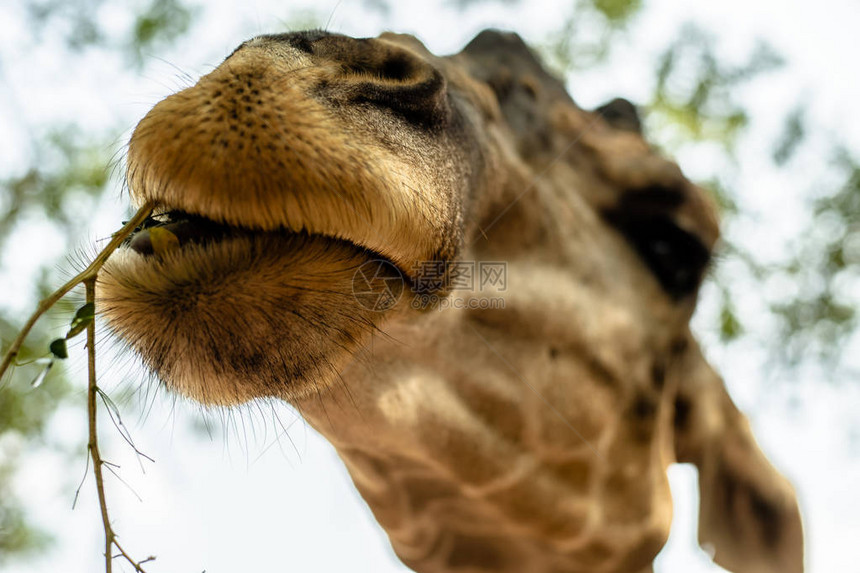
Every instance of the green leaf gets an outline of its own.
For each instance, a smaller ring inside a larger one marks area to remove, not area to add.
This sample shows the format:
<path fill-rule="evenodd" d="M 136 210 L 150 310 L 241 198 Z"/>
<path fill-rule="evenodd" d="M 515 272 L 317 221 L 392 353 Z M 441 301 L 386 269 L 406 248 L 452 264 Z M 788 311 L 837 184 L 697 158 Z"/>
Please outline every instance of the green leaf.
<path fill-rule="evenodd" d="M 87 303 L 79 308 L 76 313 L 70 324 L 70 329 L 64 339 L 69 339 L 77 335 L 87 328 L 94 321 L 95 312 L 94 303 Z"/>
<path fill-rule="evenodd" d="M 784 166 L 792 158 L 807 134 L 806 119 L 805 115 L 807 111 L 802 107 L 798 107 L 786 118 L 783 132 L 772 153 L 773 162 L 778 166 Z"/>
<path fill-rule="evenodd" d="M 738 319 L 733 307 L 728 300 L 724 300 L 720 314 L 720 337 L 723 342 L 730 342 L 740 337 L 744 330 L 742 325 Z"/>
<path fill-rule="evenodd" d="M 134 24 L 131 42 L 131 47 L 136 56 L 138 65 L 142 62 L 144 51 L 150 50 L 158 44 L 164 45 L 172 42 L 181 37 L 188 29 L 196 10 L 186 7 L 180 0 L 153 0 L 149 6 L 138 16 Z"/>
<path fill-rule="evenodd" d="M 158 256 L 162 256 L 173 250 L 180 248 L 180 242 L 178 238 L 174 233 L 167 229 L 162 227 L 153 227 L 148 230 L 152 247 L 154 251 Z"/>
<path fill-rule="evenodd" d="M 594 9 L 601 13 L 610 23 L 617 25 L 621 25 L 625 23 L 642 8 L 642 4 L 641 0 L 592 0 L 590 2 Z"/>
<path fill-rule="evenodd" d="M 62 359 L 68 358 L 67 346 L 65 338 L 58 338 L 51 342 L 49 347 L 52 354 L 56 357 Z"/>

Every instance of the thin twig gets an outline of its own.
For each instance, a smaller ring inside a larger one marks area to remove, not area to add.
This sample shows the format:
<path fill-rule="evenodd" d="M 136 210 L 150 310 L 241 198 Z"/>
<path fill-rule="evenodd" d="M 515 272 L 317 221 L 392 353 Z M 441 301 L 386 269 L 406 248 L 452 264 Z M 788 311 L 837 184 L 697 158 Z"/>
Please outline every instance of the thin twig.
<path fill-rule="evenodd" d="M 88 393 L 87 402 L 89 437 L 88 450 L 93 461 L 94 473 L 105 534 L 105 543 L 106 573 L 112 573 L 112 549 L 114 542 L 114 535 L 108 513 L 104 488 L 102 469 L 102 460 L 99 449 L 97 433 L 97 394 L 95 350 L 95 322 L 93 321 L 87 327 L 88 381 Z M 88 303 L 94 301 L 95 285 L 95 279 L 90 279 L 85 282 L 86 290 L 86 298 Z"/>
<path fill-rule="evenodd" d="M 126 442 L 136 454 L 142 471 L 145 473 L 145 469 L 139 458 L 143 458 L 150 462 L 155 463 L 154 459 L 138 449 L 133 440 L 131 433 L 123 422 L 118 407 L 112 399 L 102 389 L 98 388 L 98 394 L 106 408 L 109 415 L 114 426 Z"/>
<path fill-rule="evenodd" d="M 104 486 L 103 465 L 109 465 L 102 459 L 98 443 L 97 424 L 97 399 L 101 392 L 97 384 L 95 342 L 95 320 L 87 326 L 88 384 L 87 403 L 89 435 L 88 450 L 93 463 L 94 474 L 105 536 L 105 573 L 112 573 L 113 556 L 113 548 L 116 547 L 120 554 L 137 572 L 144 573 L 142 564 L 155 558 L 151 557 L 139 562 L 135 561 L 123 548 L 118 542 L 109 517 Z M 95 304 L 95 288 L 96 276 L 84 280 L 86 291 L 86 303 Z"/>
<path fill-rule="evenodd" d="M 0 380 L 14 361 L 30 331 L 40 317 L 64 296 L 79 284 L 89 281 L 95 281 L 96 276 L 109 257 L 127 237 L 131 235 L 136 228 L 142 224 L 151 213 L 154 207 L 154 203 L 145 203 L 137 212 L 121 229 L 114 234 L 112 239 L 109 243 L 84 270 L 40 302 L 36 310 L 21 330 L 4 356 L 0 368 Z"/>

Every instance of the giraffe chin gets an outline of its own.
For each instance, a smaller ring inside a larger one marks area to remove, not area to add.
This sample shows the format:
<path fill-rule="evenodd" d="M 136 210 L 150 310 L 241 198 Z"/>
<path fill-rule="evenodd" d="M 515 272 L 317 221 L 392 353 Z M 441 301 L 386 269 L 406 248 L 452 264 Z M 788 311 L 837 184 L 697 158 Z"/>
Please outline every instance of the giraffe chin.
<path fill-rule="evenodd" d="M 171 228 L 184 238 L 177 245 L 157 253 L 142 237 L 132 238 L 128 246 L 115 253 L 105 266 L 97 284 L 97 306 L 110 328 L 167 387 L 205 405 L 234 405 L 265 396 L 296 400 L 327 386 L 346 361 L 393 308 L 367 300 L 377 289 L 392 285 L 397 299 L 404 286 L 398 270 L 391 263 L 377 265 L 375 274 L 356 288 L 356 273 L 365 264 L 380 260 L 377 255 L 348 241 L 304 233 L 243 231 L 223 228 L 216 234 L 189 236 L 190 228 L 177 223 Z"/>

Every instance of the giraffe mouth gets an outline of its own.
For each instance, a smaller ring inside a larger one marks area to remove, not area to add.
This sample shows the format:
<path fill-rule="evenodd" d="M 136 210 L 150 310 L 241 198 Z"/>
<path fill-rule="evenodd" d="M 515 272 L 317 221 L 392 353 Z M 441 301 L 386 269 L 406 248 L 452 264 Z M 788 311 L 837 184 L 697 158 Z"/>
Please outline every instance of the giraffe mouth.
<path fill-rule="evenodd" d="M 205 404 L 234 405 L 265 396 L 296 400 L 334 382 L 340 369 L 398 303 L 408 281 L 389 260 L 350 240 L 299 230 L 284 229 L 262 230 L 222 223 L 180 210 L 162 210 L 147 219 L 106 262 L 97 284 L 97 303 L 109 327 L 143 358 L 145 365 L 168 387 Z M 385 262 L 370 279 L 362 268 L 380 260 Z M 188 352 L 198 357 L 189 363 Z M 394 293 L 391 283 L 400 288 Z"/>
<path fill-rule="evenodd" d="M 169 232 L 166 236 L 171 238 L 172 246 L 181 247 L 190 244 L 204 244 L 225 239 L 240 234 L 239 228 L 219 223 L 198 215 L 194 215 L 178 210 L 172 210 L 161 213 L 151 215 L 125 240 L 125 246 L 142 255 L 155 255 L 164 249 L 159 242 L 157 233 L 152 230 L 157 229 Z"/>
<path fill-rule="evenodd" d="M 170 209 L 151 214 L 124 242 L 123 246 L 146 258 L 151 257 L 157 259 L 171 251 L 197 246 L 203 248 L 219 243 L 237 239 L 243 239 L 263 241 L 290 241 L 297 237 L 312 238 L 316 240 L 342 244 L 365 254 L 368 259 L 383 261 L 398 270 L 404 280 L 411 280 L 409 274 L 388 258 L 361 244 L 342 237 L 335 237 L 303 230 L 295 230 L 284 227 L 272 230 L 264 230 L 219 222 L 198 214 L 194 214 L 178 209 Z M 159 231 L 167 231 L 159 235 Z"/>

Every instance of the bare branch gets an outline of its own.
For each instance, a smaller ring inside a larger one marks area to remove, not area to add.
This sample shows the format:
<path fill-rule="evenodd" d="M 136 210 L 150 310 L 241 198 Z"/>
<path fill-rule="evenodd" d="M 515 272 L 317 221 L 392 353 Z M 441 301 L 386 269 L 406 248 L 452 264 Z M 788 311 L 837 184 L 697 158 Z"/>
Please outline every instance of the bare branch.
<path fill-rule="evenodd" d="M 87 404 L 89 435 L 88 450 L 93 463 L 94 474 L 105 536 L 105 573 L 112 573 L 113 557 L 113 548 L 116 547 L 120 554 L 137 572 L 145 573 L 142 564 L 155 558 L 151 557 L 139 562 L 135 561 L 123 548 L 118 542 L 114 531 L 110 522 L 104 486 L 103 465 L 115 474 L 110 466 L 102 459 L 99 447 L 97 429 L 97 399 L 103 393 L 97 385 L 95 341 L 95 321 L 91 321 L 87 327 L 88 383 Z M 92 277 L 86 278 L 84 282 L 86 290 L 86 302 L 95 304 L 95 294 L 96 272 Z"/>

